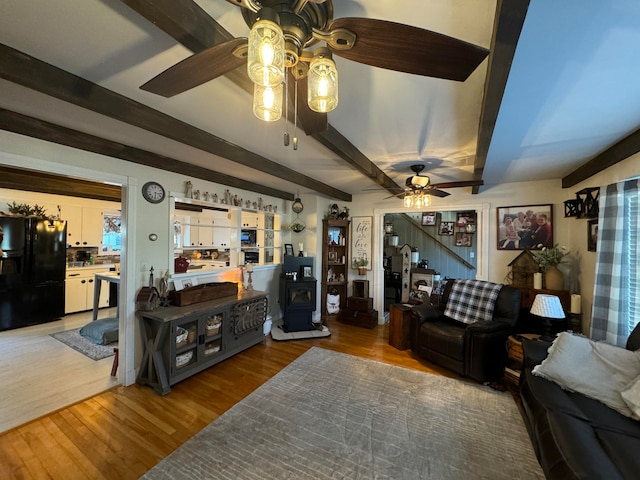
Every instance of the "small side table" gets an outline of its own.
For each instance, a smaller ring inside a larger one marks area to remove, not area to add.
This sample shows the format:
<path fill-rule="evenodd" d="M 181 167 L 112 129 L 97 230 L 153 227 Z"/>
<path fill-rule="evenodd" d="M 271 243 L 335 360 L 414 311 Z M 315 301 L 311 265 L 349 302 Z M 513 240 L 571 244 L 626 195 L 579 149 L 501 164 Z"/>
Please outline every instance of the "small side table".
<path fill-rule="evenodd" d="M 389 313 L 389 344 L 394 347 L 400 350 L 408 350 L 411 346 L 411 307 L 401 304 L 394 304 L 390 306 Z"/>
<path fill-rule="evenodd" d="M 504 375 L 505 381 L 506 381 L 513 386 L 518 387 L 522 368 L 523 356 L 522 342 L 520 338 L 526 338 L 532 340 L 536 340 L 541 336 L 538 334 L 520 334 L 516 336 L 514 335 L 508 337 L 507 341 L 505 346 L 508 354 L 508 360 Z"/>

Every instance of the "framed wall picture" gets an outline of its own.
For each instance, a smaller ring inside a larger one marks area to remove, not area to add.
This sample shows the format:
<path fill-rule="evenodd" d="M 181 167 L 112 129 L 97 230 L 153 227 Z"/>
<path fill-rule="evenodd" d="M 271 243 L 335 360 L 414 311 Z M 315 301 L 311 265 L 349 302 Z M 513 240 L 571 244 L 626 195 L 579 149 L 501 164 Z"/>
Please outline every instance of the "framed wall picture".
<path fill-rule="evenodd" d="M 303 278 L 310 278 L 313 276 L 312 267 L 311 265 L 302 265 L 300 268 L 300 276 Z"/>
<path fill-rule="evenodd" d="M 455 245 L 459 247 L 471 247 L 472 245 L 472 241 L 473 235 L 469 233 L 463 232 L 456 232 Z"/>
<path fill-rule="evenodd" d="M 436 212 L 423 212 L 422 215 L 422 223 L 421 221 L 422 226 L 435 226 L 437 221 L 437 216 Z"/>
<path fill-rule="evenodd" d="M 459 227 L 475 226 L 476 222 L 476 213 L 472 211 L 468 212 L 457 212 L 456 217 L 456 226 Z"/>
<path fill-rule="evenodd" d="M 549 248 L 553 247 L 552 204 L 545 204 L 541 205 L 530 205 L 501 207 L 497 207 L 497 249 L 517 250 Z"/>
<path fill-rule="evenodd" d="M 448 236 L 453 236 L 454 232 L 454 222 L 452 221 L 442 221 L 439 226 L 438 233 L 439 235 Z"/>
<path fill-rule="evenodd" d="M 291 244 L 285 244 L 285 255 L 289 255 L 293 256 L 294 254 L 293 245 Z"/>
<path fill-rule="evenodd" d="M 587 241 L 588 251 L 597 252 L 598 228 L 598 219 L 594 219 L 587 222 L 587 235 L 588 233 Z"/>
<path fill-rule="evenodd" d="M 337 252 L 335 251 L 329 251 L 328 254 L 328 261 L 331 262 L 337 262 Z"/>
<path fill-rule="evenodd" d="M 364 268 L 368 270 L 372 270 L 372 225 L 373 217 L 369 216 L 353 216 L 351 223 L 351 244 L 350 253 L 352 259 L 368 259 L 367 265 Z"/>

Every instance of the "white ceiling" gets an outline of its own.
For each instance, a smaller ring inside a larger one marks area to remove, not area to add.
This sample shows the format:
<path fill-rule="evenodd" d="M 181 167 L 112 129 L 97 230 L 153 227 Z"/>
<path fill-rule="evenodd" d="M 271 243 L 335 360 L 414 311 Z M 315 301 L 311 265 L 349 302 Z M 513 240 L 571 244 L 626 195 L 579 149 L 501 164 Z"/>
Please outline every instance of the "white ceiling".
<path fill-rule="evenodd" d="M 634 0 L 531 0 L 489 149 L 483 177 L 487 189 L 497 183 L 562 178 L 599 153 L 640 128 L 640 4 Z M 0 42 L 209 132 L 232 143 L 354 195 L 377 185 L 299 129 L 299 150 L 283 147 L 284 120 L 271 125 L 253 118 L 250 96 L 224 76 L 169 99 L 142 91 L 138 87 L 162 71 L 190 55 L 190 51 L 118 0 L 0 0 Z M 488 59 L 463 83 L 394 72 L 336 58 L 340 80 L 340 104 L 329 116 L 329 123 L 398 184 L 403 185 L 412 163 L 426 162 L 433 181 L 472 180 Z M 0 79 L 0 107 L 294 193 L 296 184 L 258 172 L 207 153 Z M 490 48 L 496 4 L 496 0 L 379 0 L 375 2 L 340 0 L 334 2 L 334 18 L 354 16 L 389 20 L 421 27 Z M 237 7 L 223 0 L 195 0 L 199 5 L 234 36 L 247 36 L 248 30 Z"/>

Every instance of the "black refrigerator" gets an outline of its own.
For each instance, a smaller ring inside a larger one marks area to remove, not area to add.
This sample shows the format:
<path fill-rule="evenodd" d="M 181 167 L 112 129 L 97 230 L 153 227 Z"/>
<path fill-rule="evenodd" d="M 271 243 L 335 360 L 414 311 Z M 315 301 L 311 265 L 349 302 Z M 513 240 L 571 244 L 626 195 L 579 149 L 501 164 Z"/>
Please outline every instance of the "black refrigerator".
<path fill-rule="evenodd" d="M 30 217 L 16 217 L 0 216 L 0 248 L 1 252 L 0 261 L 0 330 L 7 330 L 56 320 L 64 316 L 66 253 L 66 222 Z"/>

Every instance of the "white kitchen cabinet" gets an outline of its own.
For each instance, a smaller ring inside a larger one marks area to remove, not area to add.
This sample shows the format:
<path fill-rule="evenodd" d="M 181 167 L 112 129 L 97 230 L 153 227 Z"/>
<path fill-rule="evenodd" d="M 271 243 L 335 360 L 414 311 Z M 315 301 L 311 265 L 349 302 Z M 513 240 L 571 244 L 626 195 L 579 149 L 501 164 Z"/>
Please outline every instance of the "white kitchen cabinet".
<path fill-rule="evenodd" d="M 217 250 L 219 254 L 224 255 L 229 267 L 236 267 L 243 257 L 242 253 L 258 254 L 257 262 L 260 266 L 280 263 L 283 257 L 282 248 L 283 239 L 282 222 L 283 217 L 281 213 L 249 209 L 223 204 L 214 204 L 193 199 L 174 198 L 174 207 L 172 214 L 174 225 L 178 222 L 180 233 L 174 233 L 174 258 L 178 255 L 190 256 L 190 251 L 201 250 L 203 255 L 207 255 L 206 250 Z M 250 245 L 242 242 L 242 231 L 248 231 L 253 240 Z M 203 262 L 208 259 L 203 257 Z"/>
<path fill-rule="evenodd" d="M 95 207 L 84 207 L 73 205 L 61 205 L 61 215 L 62 219 L 67 221 L 67 244 L 72 247 L 77 247 L 90 246 L 101 247 L 102 243 L 104 218 L 103 213 L 104 209 Z"/>
<path fill-rule="evenodd" d="M 98 267 L 96 268 L 76 268 L 67 270 L 65 282 L 65 314 L 89 310 L 93 308 L 95 278 L 95 274 L 108 272 L 110 268 Z M 99 308 L 109 307 L 109 288 L 102 288 L 100 294 Z"/>
<path fill-rule="evenodd" d="M 84 245 L 101 247 L 103 242 L 104 220 L 104 209 L 92 207 L 83 207 L 82 212 L 82 240 Z"/>

